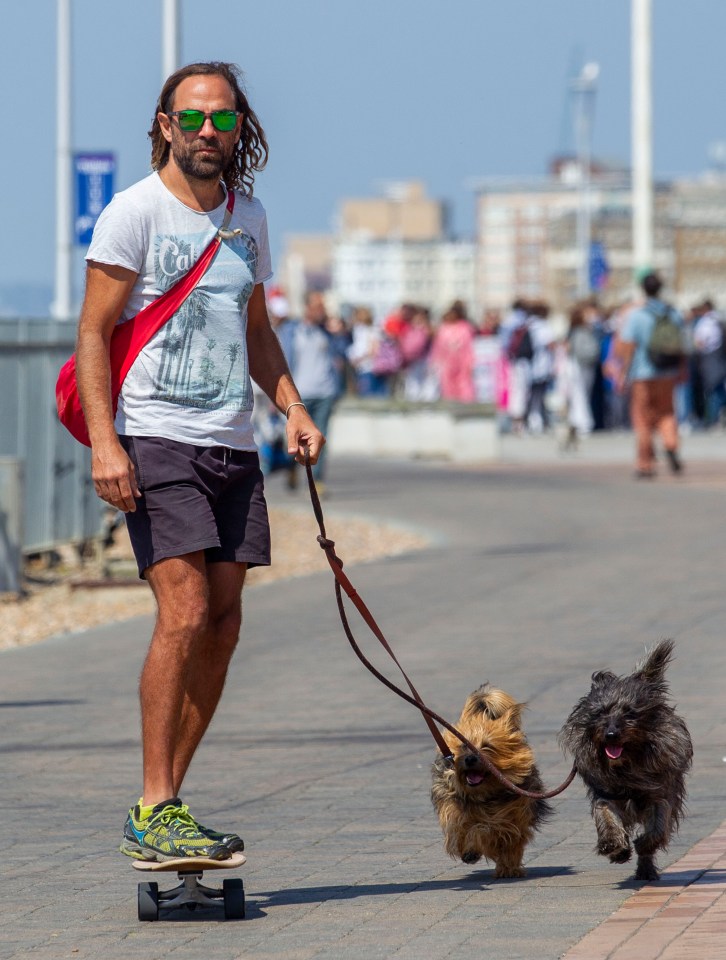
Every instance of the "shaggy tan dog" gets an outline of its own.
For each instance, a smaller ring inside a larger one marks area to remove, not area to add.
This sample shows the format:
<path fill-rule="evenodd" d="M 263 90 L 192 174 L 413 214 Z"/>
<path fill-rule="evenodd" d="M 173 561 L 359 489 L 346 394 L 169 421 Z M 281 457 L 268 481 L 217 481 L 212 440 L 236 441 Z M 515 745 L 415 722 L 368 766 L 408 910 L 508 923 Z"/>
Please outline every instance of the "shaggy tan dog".
<path fill-rule="evenodd" d="M 523 877 L 525 873 L 522 863 L 524 851 L 539 825 L 553 810 L 547 802 L 519 796 L 503 786 L 476 755 L 445 729 L 443 735 L 454 756 L 453 766 L 439 754 L 432 767 L 432 801 L 442 827 L 446 852 L 468 864 L 477 863 L 483 856 L 495 864 L 495 878 Z M 523 707 L 502 690 L 490 689 L 486 683 L 469 696 L 457 725 L 460 732 L 490 760 L 514 784 L 533 793 L 544 790 L 531 750 L 521 727 L 521 712 Z"/>

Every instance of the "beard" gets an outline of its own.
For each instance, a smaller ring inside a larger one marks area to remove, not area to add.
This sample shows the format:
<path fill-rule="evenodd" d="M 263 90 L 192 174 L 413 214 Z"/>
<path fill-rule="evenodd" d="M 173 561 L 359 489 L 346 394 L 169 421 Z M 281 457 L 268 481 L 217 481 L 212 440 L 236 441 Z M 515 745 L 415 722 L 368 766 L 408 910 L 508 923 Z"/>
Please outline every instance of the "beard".
<path fill-rule="evenodd" d="M 177 166 L 186 176 L 200 180 L 218 180 L 233 158 L 236 144 L 226 147 L 218 139 L 204 140 L 200 138 L 189 143 L 177 135 L 172 135 L 171 151 Z M 204 149 L 213 149 L 216 153 L 203 153 Z"/>

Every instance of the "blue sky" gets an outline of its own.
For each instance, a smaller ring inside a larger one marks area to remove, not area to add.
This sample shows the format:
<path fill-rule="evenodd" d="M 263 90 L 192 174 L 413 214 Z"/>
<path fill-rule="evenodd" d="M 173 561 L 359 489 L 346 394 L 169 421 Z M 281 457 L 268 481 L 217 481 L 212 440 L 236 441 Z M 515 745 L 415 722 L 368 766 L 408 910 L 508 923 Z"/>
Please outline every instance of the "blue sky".
<path fill-rule="evenodd" d="M 597 61 L 600 65 L 594 132 L 595 153 L 625 162 L 629 159 L 630 3 L 626 0 L 310 0 L 181 0 L 183 31 L 182 60 L 221 59 L 237 62 L 246 73 L 249 96 L 266 130 L 271 150 L 268 168 L 258 179 L 256 192 L 268 210 L 274 255 L 279 252 L 285 232 L 328 231 L 340 197 L 373 195 L 380 181 L 413 177 L 425 180 L 430 194 L 451 202 L 453 227 L 462 234 L 473 232 L 474 201 L 467 183 L 477 176 L 543 173 L 550 155 L 573 144 L 567 120 L 568 80 L 577 62 Z M 55 0 L 29 0 L 4 7 L 0 60 L 8 106 L 22 110 L 1 140 L 0 181 L 6 240 L 0 264 L 0 288 L 17 283 L 52 284 L 54 264 Z M 73 0 L 74 82 L 74 145 L 77 150 L 115 151 L 118 159 L 117 190 L 149 172 L 148 127 L 161 83 L 161 0 Z M 696 174 L 707 167 L 709 145 L 726 139 L 726 4 L 719 0 L 654 0 L 654 162 L 657 175 Z"/>

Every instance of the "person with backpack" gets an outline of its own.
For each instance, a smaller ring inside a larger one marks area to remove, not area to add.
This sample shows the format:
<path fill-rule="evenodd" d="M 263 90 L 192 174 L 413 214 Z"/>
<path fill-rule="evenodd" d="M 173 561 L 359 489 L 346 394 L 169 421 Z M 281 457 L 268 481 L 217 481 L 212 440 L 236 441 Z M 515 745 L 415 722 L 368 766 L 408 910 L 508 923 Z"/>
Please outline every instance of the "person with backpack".
<path fill-rule="evenodd" d="M 618 350 L 623 364 L 621 379 L 630 383 L 630 412 L 637 445 L 636 479 L 648 479 L 656 476 L 655 432 L 660 434 L 669 467 L 674 474 L 682 470 L 679 448 L 678 424 L 674 409 L 673 394 L 677 383 L 683 382 L 687 374 L 683 319 L 677 310 L 659 297 L 664 283 L 656 272 L 649 271 L 642 277 L 640 284 L 646 300 L 627 315 L 619 337 Z"/>

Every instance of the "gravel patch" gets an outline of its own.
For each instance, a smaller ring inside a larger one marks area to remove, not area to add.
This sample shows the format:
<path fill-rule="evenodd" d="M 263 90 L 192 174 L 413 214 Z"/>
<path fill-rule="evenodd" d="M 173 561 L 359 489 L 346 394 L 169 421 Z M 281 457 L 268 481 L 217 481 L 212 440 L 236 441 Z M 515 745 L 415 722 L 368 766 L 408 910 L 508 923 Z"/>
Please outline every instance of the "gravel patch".
<path fill-rule="evenodd" d="M 153 597 L 147 584 L 137 579 L 131 568 L 132 554 L 125 526 L 117 530 L 116 541 L 105 555 L 105 561 L 125 569 L 128 575 L 123 586 L 101 587 L 72 586 L 80 580 L 90 580 L 100 576 L 100 568 L 91 564 L 65 575 L 48 573 L 46 580 L 29 582 L 26 594 L 20 598 L 3 598 L 0 604 L 0 650 L 28 645 L 59 635 L 79 632 L 103 624 L 152 613 L 155 607 Z M 248 573 L 247 587 L 328 569 L 327 560 L 316 539 L 319 531 L 313 515 L 308 511 L 270 508 L 272 538 L 273 566 L 265 568 L 255 568 Z M 334 518 L 326 523 L 328 536 L 337 541 L 337 549 L 346 566 L 421 549 L 429 542 L 421 536 L 395 527 L 366 522 L 360 519 Z"/>

